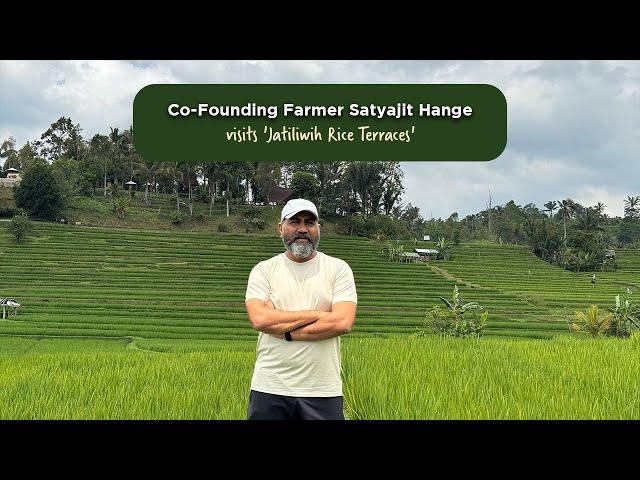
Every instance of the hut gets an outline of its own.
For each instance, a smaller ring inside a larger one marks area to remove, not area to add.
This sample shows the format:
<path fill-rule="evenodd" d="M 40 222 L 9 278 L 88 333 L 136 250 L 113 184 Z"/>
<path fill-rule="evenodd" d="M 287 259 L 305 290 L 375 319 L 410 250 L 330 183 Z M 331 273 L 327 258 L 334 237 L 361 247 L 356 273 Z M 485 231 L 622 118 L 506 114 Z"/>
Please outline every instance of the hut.
<path fill-rule="evenodd" d="M 421 260 L 433 260 L 437 259 L 437 256 L 439 252 L 437 249 L 429 249 L 415 248 L 414 251 L 419 256 Z"/>
<path fill-rule="evenodd" d="M 414 252 L 399 252 L 397 256 L 397 261 L 401 263 L 416 263 L 419 258 L 420 258 L 418 254 Z"/>
<path fill-rule="evenodd" d="M 21 305 L 13 299 L 5 298 L 0 298 L 0 306 L 2 306 L 2 319 L 6 319 L 11 313 L 11 308 L 14 308 L 13 315 L 17 315 L 17 310 Z"/>

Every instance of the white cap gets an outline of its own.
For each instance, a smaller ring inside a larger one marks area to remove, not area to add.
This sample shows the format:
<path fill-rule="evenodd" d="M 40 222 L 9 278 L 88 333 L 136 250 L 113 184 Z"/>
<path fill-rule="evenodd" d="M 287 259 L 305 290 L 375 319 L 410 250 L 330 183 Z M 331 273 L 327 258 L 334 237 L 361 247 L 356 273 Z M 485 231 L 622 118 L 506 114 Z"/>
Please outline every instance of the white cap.
<path fill-rule="evenodd" d="M 316 221 L 319 217 L 318 212 L 316 206 L 311 201 L 304 199 L 292 199 L 287 202 L 283 208 L 281 214 L 281 223 L 285 218 L 287 219 L 302 211 L 307 211 L 313 214 L 316 218 Z"/>

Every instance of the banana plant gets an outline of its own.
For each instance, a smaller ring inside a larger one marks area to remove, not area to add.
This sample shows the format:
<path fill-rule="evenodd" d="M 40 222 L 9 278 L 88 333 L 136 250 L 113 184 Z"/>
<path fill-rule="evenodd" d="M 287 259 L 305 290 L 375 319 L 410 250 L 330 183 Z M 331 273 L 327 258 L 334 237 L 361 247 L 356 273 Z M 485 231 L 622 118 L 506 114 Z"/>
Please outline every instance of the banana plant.
<path fill-rule="evenodd" d="M 470 302 L 465 304 L 463 298 L 460 294 L 457 285 L 455 285 L 453 294 L 452 303 L 443 297 L 439 297 L 447 306 L 449 310 L 453 313 L 457 315 L 463 315 L 468 310 L 473 310 L 481 308 L 477 302 Z"/>

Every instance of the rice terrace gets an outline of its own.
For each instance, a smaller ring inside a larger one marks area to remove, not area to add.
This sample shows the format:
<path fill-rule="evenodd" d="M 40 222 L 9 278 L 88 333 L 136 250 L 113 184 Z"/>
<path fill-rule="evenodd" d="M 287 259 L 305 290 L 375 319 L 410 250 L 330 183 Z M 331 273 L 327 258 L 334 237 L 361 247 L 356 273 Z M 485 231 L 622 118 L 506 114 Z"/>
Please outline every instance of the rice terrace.
<path fill-rule="evenodd" d="M 0 321 L 0 419 L 244 419 L 257 334 L 250 325 L 243 305 L 248 273 L 257 262 L 282 251 L 282 241 L 273 233 L 226 233 L 194 230 L 117 228 L 37 222 L 25 242 L 15 243 L 6 222 L 0 223 L 0 296 L 18 300 L 20 308 Z M 535 257 L 528 246 L 467 241 L 451 247 L 451 259 L 407 263 L 391 262 L 380 251 L 382 242 L 367 238 L 327 233 L 322 238 L 319 249 L 351 264 L 358 289 L 358 309 L 355 329 L 342 338 L 342 365 L 347 419 L 640 419 L 640 338 L 637 333 L 628 338 L 596 338 L 570 331 L 570 319 L 594 303 L 604 309 L 614 304 L 616 295 L 627 294 L 635 298 L 640 290 L 640 251 L 635 248 L 616 248 L 618 268 L 614 271 L 569 271 Z M 424 326 L 426 310 L 450 297 L 455 285 L 466 301 L 476 302 L 490 312 L 482 338 L 456 338 L 418 334 Z M 404 241 L 405 250 L 434 247 L 434 242 Z"/>

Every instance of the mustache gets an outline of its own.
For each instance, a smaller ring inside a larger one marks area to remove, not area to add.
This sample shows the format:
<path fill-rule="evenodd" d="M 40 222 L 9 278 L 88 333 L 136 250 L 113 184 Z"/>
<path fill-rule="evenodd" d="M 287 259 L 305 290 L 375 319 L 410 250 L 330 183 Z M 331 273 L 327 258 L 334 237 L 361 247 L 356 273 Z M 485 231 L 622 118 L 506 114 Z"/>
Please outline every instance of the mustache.
<path fill-rule="evenodd" d="M 310 235 L 302 234 L 301 234 L 286 240 L 287 245 L 289 245 L 293 244 L 296 240 L 301 239 L 305 239 L 309 241 L 309 243 L 314 244 L 316 243 Z"/>

